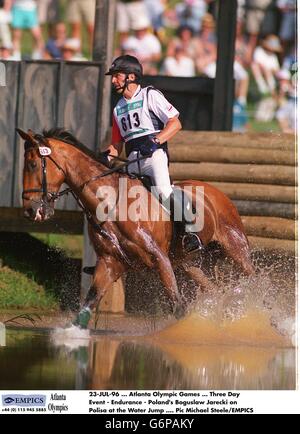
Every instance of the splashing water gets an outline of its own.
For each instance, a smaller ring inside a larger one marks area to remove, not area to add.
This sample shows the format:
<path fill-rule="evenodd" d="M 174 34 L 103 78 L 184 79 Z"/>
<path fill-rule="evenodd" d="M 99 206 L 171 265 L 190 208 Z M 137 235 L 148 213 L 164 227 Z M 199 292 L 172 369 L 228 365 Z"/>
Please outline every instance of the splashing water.
<path fill-rule="evenodd" d="M 273 346 L 279 348 L 291 346 L 290 340 L 285 337 L 280 335 L 271 325 L 268 316 L 264 313 L 256 311 L 247 311 L 244 316 L 233 321 L 227 320 L 219 323 L 211 319 L 200 316 L 199 313 L 193 312 L 187 317 L 177 323 L 152 336 L 160 341 L 189 345 L 247 345 L 259 347 Z"/>
<path fill-rule="evenodd" d="M 51 333 L 50 337 L 51 341 L 54 346 L 65 346 L 67 349 L 72 350 L 81 347 L 88 346 L 90 337 L 90 331 L 86 329 L 84 330 L 76 326 L 72 325 L 70 327 L 64 328 L 57 328 Z"/>
<path fill-rule="evenodd" d="M 197 344 L 245 344 L 253 346 L 273 345 L 280 347 L 295 346 L 295 287 L 294 258 L 276 255 L 263 255 L 259 251 L 253 259 L 256 271 L 255 275 L 249 276 L 237 275 L 232 263 L 212 267 L 211 276 L 216 283 L 215 290 L 204 292 L 198 291 L 197 298 L 190 311 L 190 315 L 176 324 L 159 333 L 159 338 L 166 340 L 187 342 Z"/>

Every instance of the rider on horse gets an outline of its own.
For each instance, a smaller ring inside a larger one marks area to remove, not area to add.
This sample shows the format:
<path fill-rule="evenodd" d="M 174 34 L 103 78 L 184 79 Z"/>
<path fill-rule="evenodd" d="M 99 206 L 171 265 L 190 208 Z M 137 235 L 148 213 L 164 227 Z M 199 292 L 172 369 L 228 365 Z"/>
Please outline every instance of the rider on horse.
<path fill-rule="evenodd" d="M 108 160 L 112 156 L 118 156 L 122 151 L 124 141 L 126 154 L 129 161 L 136 160 L 128 166 L 129 173 L 136 174 L 150 177 L 155 187 L 157 195 L 160 196 L 164 205 L 172 203 L 174 207 L 182 210 L 182 219 L 185 223 L 185 229 L 186 233 L 183 238 L 183 247 L 186 253 L 190 253 L 202 248 L 202 244 L 197 234 L 189 231 L 189 224 L 194 220 L 192 205 L 186 196 L 184 201 L 175 194 L 170 181 L 168 166 L 167 141 L 173 137 L 181 128 L 181 124 L 178 118 L 179 113 L 160 91 L 150 86 L 142 88 L 140 84 L 143 74 L 143 68 L 137 58 L 128 54 L 115 59 L 106 75 L 111 75 L 113 88 L 121 97 L 113 111 L 113 122 L 111 143 L 106 153 Z M 184 209 L 181 208 L 184 202 Z M 141 161 L 136 161 L 141 157 Z"/>

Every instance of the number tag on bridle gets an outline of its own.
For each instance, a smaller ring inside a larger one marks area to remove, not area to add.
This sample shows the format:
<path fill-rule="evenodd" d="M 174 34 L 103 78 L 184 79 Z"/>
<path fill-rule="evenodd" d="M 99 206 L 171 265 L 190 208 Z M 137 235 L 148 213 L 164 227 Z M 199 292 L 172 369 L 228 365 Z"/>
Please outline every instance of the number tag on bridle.
<path fill-rule="evenodd" d="M 47 156 L 51 154 L 51 149 L 48 147 L 42 146 L 44 147 L 40 146 L 39 148 L 39 152 L 41 156 Z"/>

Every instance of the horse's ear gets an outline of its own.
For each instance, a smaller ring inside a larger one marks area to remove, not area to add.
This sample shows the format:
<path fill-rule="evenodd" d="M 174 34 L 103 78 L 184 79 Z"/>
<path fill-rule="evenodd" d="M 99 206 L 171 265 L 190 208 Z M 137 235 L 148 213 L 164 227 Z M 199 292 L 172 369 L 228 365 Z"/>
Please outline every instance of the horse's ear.
<path fill-rule="evenodd" d="M 35 144 L 37 144 L 37 142 L 34 138 L 34 133 L 33 131 L 29 129 L 27 133 L 24 131 L 18 128 L 16 128 L 16 130 L 17 132 L 24 141 L 27 142 Z"/>
<path fill-rule="evenodd" d="M 24 131 L 18 128 L 16 128 L 16 130 L 17 132 L 24 141 L 31 141 L 33 137 Z"/>

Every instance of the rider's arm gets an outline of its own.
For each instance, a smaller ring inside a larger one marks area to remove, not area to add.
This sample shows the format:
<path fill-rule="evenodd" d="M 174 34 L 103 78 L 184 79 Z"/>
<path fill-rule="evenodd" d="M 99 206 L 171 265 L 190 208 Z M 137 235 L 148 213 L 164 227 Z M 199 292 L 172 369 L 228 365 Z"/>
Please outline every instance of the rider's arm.
<path fill-rule="evenodd" d="M 163 122 L 164 128 L 155 136 L 159 139 L 160 143 L 164 143 L 170 139 L 182 128 L 181 123 L 179 119 L 179 113 L 177 109 L 167 100 L 161 92 L 155 89 L 150 89 L 148 93 L 148 106 L 151 111 Z"/>
<path fill-rule="evenodd" d="M 121 154 L 123 145 L 123 139 L 120 133 L 119 127 L 118 126 L 115 120 L 115 118 L 113 115 L 112 130 L 112 137 L 110 146 L 108 148 L 109 152 L 111 156 L 117 156 Z"/>
<path fill-rule="evenodd" d="M 166 124 L 163 130 L 162 130 L 155 136 L 159 139 L 160 143 L 163 143 L 171 139 L 182 127 L 181 123 L 177 116 L 170 119 L 169 120 Z"/>

